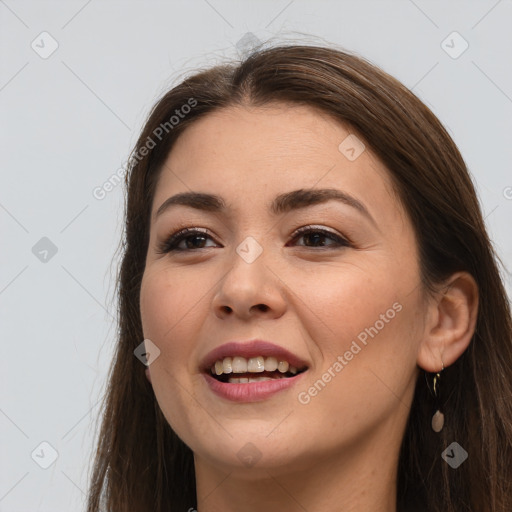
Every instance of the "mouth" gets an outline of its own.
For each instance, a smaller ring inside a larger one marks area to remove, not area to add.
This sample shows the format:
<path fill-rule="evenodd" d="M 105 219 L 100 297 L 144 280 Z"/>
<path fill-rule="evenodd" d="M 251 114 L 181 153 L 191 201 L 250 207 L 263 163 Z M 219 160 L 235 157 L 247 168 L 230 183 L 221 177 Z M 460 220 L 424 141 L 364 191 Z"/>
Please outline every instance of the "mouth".
<path fill-rule="evenodd" d="M 272 356 L 269 357 L 259 356 L 248 358 L 238 356 L 228 357 L 216 360 L 205 372 L 219 382 L 233 384 L 242 384 L 292 378 L 307 371 L 308 367 L 304 366 L 297 368 L 284 359 L 279 359 Z"/>
<path fill-rule="evenodd" d="M 295 386 L 304 378 L 303 374 L 308 370 L 309 366 L 308 362 L 282 346 L 263 340 L 254 339 L 246 341 L 231 341 L 215 348 L 206 355 L 200 365 L 200 369 L 210 390 L 219 397 L 228 401 L 241 403 L 256 402 L 268 399 L 275 395 Z"/>

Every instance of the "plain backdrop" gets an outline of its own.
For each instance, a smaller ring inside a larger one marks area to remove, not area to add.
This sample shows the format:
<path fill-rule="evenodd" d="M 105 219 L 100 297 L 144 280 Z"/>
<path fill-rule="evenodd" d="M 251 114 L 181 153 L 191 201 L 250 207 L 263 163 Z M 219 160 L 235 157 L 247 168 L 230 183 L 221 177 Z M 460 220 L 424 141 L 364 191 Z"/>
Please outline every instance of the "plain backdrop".
<path fill-rule="evenodd" d="M 306 1 L 300 0 L 254 1 L 200 0 L 176 1 L 28 1 L 0 0 L 0 53 L 1 178 L 0 185 L 0 325 L 3 356 L 0 360 L 0 512 L 64 512 L 83 510 L 99 402 L 111 360 L 116 335 L 114 281 L 118 260 L 115 252 L 122 234 L 123 192 L 121 184 L 98 199 L 93 193 L 124 165 L 149 110 L 159 96 L 187 72 L 231 58 L 238 58 L 256 42 L 269 40 L 336 44 L 369 59 L 410 87 L 442 121 L 461 150 L 475 182 L 488 230 L 496 249 L 509 271 L 512 267 L 512 240 L 510 227 L 512 216 L 512 30 L 512 1 L 450 1 L 402 0 Z M 510 275 L 504 273 L 509 297 L 512 293 Z"/>

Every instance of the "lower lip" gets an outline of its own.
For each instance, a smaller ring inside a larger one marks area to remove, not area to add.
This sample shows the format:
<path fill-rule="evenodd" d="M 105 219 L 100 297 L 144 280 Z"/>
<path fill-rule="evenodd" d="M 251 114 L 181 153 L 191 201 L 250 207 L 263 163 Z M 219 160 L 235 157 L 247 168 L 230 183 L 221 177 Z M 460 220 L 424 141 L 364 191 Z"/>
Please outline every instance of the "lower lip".
<path fill-rule="evenodd" d="M 212 392 L 223 398 L 236 402 L 253 402 L 265 400 L 276 393 L 283 390 L 288 389 L 297 383 L 306 372 L 303 372 L 293 377 L 273 379 L 274 380 L 252 382 L 248 383 L 227 383 L 221 382 L 206 373 L 202 373 Z"/>

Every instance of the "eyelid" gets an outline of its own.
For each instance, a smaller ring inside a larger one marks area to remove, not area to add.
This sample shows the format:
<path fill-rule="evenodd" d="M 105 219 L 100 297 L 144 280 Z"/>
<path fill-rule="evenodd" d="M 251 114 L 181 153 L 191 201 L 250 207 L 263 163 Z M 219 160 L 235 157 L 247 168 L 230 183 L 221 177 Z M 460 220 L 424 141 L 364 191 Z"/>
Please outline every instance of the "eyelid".
<path fill-rule="evenodd" d="M 170 235 L 165 237 L 162 241 L 157 244 L 156 252 L 159 254 L 165 254 L 171 252 L 168 248 L 173 243 L 179 244 L 183 239 L 187 233 L 190 233 L 189 237 L 195 234 L 203 234 L 213 239 L 214 237 L 211 232 L 211 231 L 206 228 L 196 227 L 185 227 L 183 228 L 179 228 Z M 179 251 L 187 252 L 187 250 L 174 248 L 175 252 L 181 252 Z"/>
<path fill-rule="evenodd" d="M 310 231 L 320 231 L 331 234 L 338 237 L 342 238 L 345 236 L 330 228 L 328 228 L 322 225 L 313 224 L 309 224 L 296 229 L 291 236 L 293 237 L 299 234 Z"/>
<path fill-rule="evenodd" d="M 215 240 L 216 236 L 207 228 L 195 227 L 184 227 L 175 231 L 158 244 L 156 251 L 159 254 L 164 254 L 172 252 L 195 252 L 202 249 L 208 249 L 213 247 L 206 247 L 194 249 L 180 249 L 176 247 L 187 238 L 187 232 L 191 238 L 195 235 L 205 234 L 203 235 L 217 243 Z M 310 233 L 320 233 L 331 238 L 334 244 L 329 244 L 325 246 L 310 247 L 306 246 L 298 246 L 317 251 L 331 248 L 354 247 L 354 245 L 350 238 L 337 232 L 337 231 L 327 228 L 321 225 L 309 224 L 296 229 L 290 236 L 292 242 L 300 237 Z"/>
<path fill-rule="evenodd" d="M 294 231 L 291 236 L 293 240 L 301 236 L 310 232 L 319 232 L 324 234 L 329 235 L 341 246 L 353 247 L 354 245 L 348 236 L 341 234 L 334 230 L 325 227 L 321 225 L 310 224 L 305 226 L 301 227 Z M 318 247 L 311 249 L 320 249 Z"/>

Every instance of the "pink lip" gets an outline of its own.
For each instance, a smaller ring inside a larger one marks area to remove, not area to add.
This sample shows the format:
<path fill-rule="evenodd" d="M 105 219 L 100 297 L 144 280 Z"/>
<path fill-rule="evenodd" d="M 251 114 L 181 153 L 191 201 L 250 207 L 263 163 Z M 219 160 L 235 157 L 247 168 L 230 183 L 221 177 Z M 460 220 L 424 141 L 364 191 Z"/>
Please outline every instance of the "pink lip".
<path fill-rule="evenodd" d="M 224 383 L 217 380 L 208 373 L 203 373 L 204 378 L 212 391 L 219 396 L 226 399 L 237 402 L 254 402 L 263 400 L 280 391 L 289 388 L 295 384 L 302 378 L 305 372 L 303 372 L 292 377 L 286 378 L 281 378 L 273 380 L 257 382 L 236 384 Z M 259 375 L 256 372 L 255 376 Z"/>
<path fill-rule="evenodd" d="M 229 357 L 240 356 L 246 358 L 261 356 L 266 357 L 275 357 L 278 361 L 283 360 L 300 370 L 308 366 L 308 363 L 290 352 L 286 349 L 269 342 L 255 339 L 243 342 L 229 342 L 214 349 L 206 355 L 201 364 L 201 369 L 209 373 L 211 366 L 213 366 L 217 360 L 221 360 L 225 357 Z"/>

